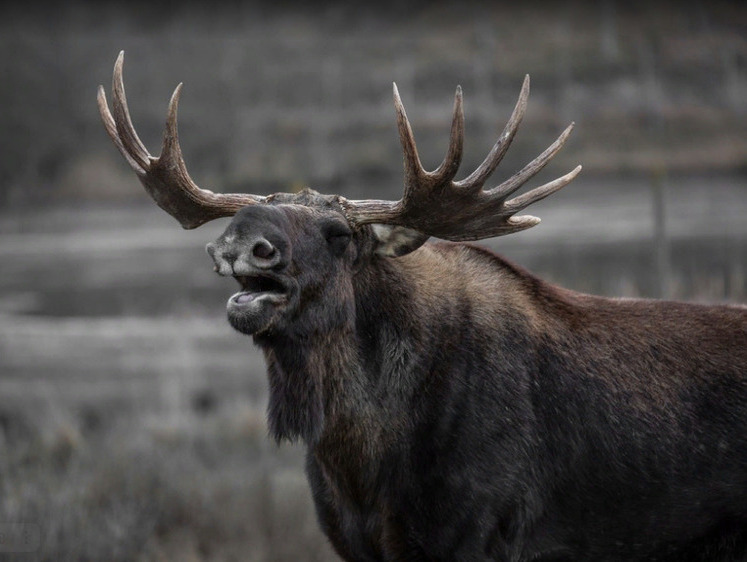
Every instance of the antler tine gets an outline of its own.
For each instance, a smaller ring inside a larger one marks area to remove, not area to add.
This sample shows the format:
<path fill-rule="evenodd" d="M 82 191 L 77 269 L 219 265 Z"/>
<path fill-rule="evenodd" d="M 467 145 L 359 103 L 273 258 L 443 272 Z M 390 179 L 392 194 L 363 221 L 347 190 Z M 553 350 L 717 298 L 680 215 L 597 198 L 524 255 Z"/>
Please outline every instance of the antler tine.
<path fill-rule="evenodd" d="M 119 55 L 115 63 L 112 84 L 113 95 L 112 100 L 115 123 L 122 143 L 132 157 L 143 169 L 147 169 L 148 161 L 150 155 L 134 129 L 127 103 L 123 80 L 123 73 L 124 51 L 120 51 Z"/>
<path fill-rule="evenodd" d="M 479 191 L 487 179 L 494 171 L 502 160 L 511 144 L 526 111 L 530 89 L 530 78 L 527 73 L 524 79 L 520 94 L 514 109 L 500 136 L 485 159 L 475 171 L 466 178 L 454 183 L 457 188 L 473 191 Z"/>
<path fill-rule="evenodd" d="M 571 123 L 549 147 L 518 172 L 498 186 L 485 192 L 492 198 L 501 199 L 505 199 L 521 187 L 525 183 L 540 171 L 555 155 L 563 146 L 574 127 L 575 123 Z"/>
<path fill-rule="evenodd" d="M 249 194 L 218 194 L 198 187 L 191 179 L 187 171 L 178 140 L 177 119 L 178 102 L 182 84 L 178 85 L 170 101 L 162 148 L 162 154 L 157 158 L 150 155 L 136 133 L 131 120 L 126 100 L 122 75 L 124 52 L 120 53 L 114 68 L 113 85 L 113 114 L 109 109 L 103 87 L 99 86 L 98 105 L 105 128 L 117 147 L 135 172 L 148 193 L 160 207 L 176 218 L 185 229 L 195 228 L 213 219 L 233 215 L 244 206 L 262 202 L 266 198 Z"/>
<path fill-rule="evenodd" d="M 169 103 L 166 123 L 162 143 L 162 149 L 160 159 L 184 165 L 181 149 L 178 137 L 178 122 L 177 118 L 179 101 L 183 83 L 179 83 L 172 94 Z"/>
<path fill-rule="evenodd" d="M 393 83 L 393 95 L 399 135 L 403 150 L 403 159 L 406 181 L 406 186 L 409 182 L 406 180 L 409 178 L 413 180 L 423 176 L 425 172 L 420 161 L 411 126 L 408 119 L 397 88 L 396 83 Z"/>
<path fill-rule="evenodd" d="M 433 181 L 437 182 L 448 181 L 454 178 L 461 163 L 463 153 L 464 135 L 464 118 L 462 92 L 461 86 L 457 86 L 455 96 L 449 146 L 447 153 L 439 167 L 430 174 Z"/>
<path fill-rule="evenodd" d="M 122 143 L 118 134 L 116 124 L 108 106 L 105 93 L 103 86 L 98 86 L 97 101 L 100 114 L 106 130 L 108 134 L 122 155 L 126 160 L 132 169 L 139 175 L 146 173 L 141 166 L 130 154 Z"/>
<path fill-rule="evenodd" d="M 532 204 L 541 200 L 561 189 L 569 183 L 579 174 L 583 166 L 579 165 L 569 173 L 521 195 L 504 202 L 504 207 L 508 213 L 512 214 L 520 211 Z"/>
<path fill-rule="evenodd" d="M 182 178 L 182 187 L 191 192 L 199 192 L 200 188 L 193 182 L 188 173 L 183 158 L 178 135 L 178 123 L 177 119 L 178 105 L 183 84 L 179 83 L 175 89 L 170 100 L 169 104 L 166 124 L 163 136 L 161 155 L 159 157 L 159 164 L 164 167 L 173 167 L 177 169 L 179 174 Z"/>

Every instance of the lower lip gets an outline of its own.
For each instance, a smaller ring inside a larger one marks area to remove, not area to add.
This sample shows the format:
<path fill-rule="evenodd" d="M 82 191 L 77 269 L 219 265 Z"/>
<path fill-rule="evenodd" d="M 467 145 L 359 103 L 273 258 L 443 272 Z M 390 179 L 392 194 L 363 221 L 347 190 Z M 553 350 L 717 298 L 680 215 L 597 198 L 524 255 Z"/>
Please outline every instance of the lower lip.
<path fill-rule="evenodd" d="M 265 292 L 254 293 L 250 292 L 240 292 L 231 297 L 228 304 L 239 307 L 252 307 L 257 306 L 255 303 L 267 302 L 275 305 L 279 305 L 287 302 L 287 296 L 279 293 Z"/>
<path fill-rule="evenodd" d="M 235 297 L 234 301 L 238 304 L 245 304 L 251 302 L 255 299 L 255 295 L 252 293 L 241 293 Z"/>

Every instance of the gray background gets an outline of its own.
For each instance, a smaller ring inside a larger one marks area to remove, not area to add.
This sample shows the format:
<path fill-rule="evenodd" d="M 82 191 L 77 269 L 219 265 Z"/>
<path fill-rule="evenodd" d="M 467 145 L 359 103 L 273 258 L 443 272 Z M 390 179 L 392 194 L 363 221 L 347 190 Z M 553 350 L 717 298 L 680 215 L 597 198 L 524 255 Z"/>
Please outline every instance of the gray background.
<path fill-rule="evenodd" d="M 528 112 L 513 146 L 494 178 L 498 184 L 550 144 L 571 120 L 577 126 L 565 149 L 531 184 L 538 185 L 583 163 L 584 171 L 570 187 L 531 208 L 543 224 L 522 234 L 483 242 L 543 277 L 573 289 L 617 296 L 661 297 L 710 302 L 747 301 L 747 10 L 738 2 L 631 2 L 609 1 L 512 4 L 421 2 L 373 6 L 237 3 L 214 6 L 98 3 L 39 8 L 1 8 L 0 30 L 0 522 L 33 522 L 41 531 L 41 544 L 32 559 L 328 560 L 334 558 L 316 526 L 296 446 L 276 446 L 267 438 L 263 411 L 267 392 L 262 360 L 249 341 L 228 328 L 223 310 L 234 283 L 215 277 L 203 246 L 221 231 L 224 220 L 187 233 L 152 204 L 103 131 L 96 112 L 95 89 L 100 82 L 109 90 L 116 53 L 126 50 L 125 83 L 136 129 L 156 154 L 170 94 L 177 82 L 185 82 L 180 109 L 180 136 L 188 167 L 198 184 L 220 191 L 289 192 L 306 186 L 351 197 L 398 198 L 401 190 L 401 156 L 391 99 L 391 81 L 396 81 L 413 125 L 424 165 L 436 167 L 446 148 L 454 87 L 463 85 L 467 123 L 464 176 L 482 160 L 509 117 L 526 72 L 533 78 Z"/>

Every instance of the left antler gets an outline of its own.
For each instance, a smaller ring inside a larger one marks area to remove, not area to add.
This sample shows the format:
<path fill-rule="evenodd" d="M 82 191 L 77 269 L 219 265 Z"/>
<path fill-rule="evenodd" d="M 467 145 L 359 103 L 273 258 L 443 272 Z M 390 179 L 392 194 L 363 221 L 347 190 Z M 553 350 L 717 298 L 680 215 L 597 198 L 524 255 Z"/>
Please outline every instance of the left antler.
<path fill-rule="evenodd" d="M 264 197 L 248 194 L 218 194 L 198 187 L 189 176 L 182 156 L 177 129 L 177 111 L 181 85 L 177 86 L 170 101 L 161 154 L 158 158 L 150 155 L 134 130 L 126 100 L 122 76 L 124 54 L 123 50 L 119 55 L 115 64 L 113 79 L 113 116 L 109 109 L 103 87 L 99 85 L 98 96 L 98 106 L 106 130 L 149 194 L 161 208 L 177 219 L 184 229 L 192 229 L 216 218 L 232 216 L 242 207 L 264 201 Z"/>
<path fill-rule="evenodd" d="M 395 83 L 394 97 L 399 133 L 404 153 L 404 194 L 400 201 L 363 200 L 355 201 L 339 198 L 349 221 L 354 226 L 373 223 L 393 224 L 417 230 L 426 234 L 453 241 L 475 240 L 508 234 L 529 228 L 540 222 L 539 218 L 527 215 L 514 216 L 517 212 L 557 191 L 572 181 L 581 170 L 581 165 L 563 176 L 512 199 L 507 199 L 547 164 L 563 145 L 573 128 L 571 123 L 554 143 L 517 173 L 497 187 L 484 190 L 483 185 L 499 164 L 513 139 L 525 112 L 529 91 L 529 77 L 527 74 L 515 108 L 502 134 L 482 164 L 466 178 L 460 181 L 453 181 L 461 162 L 464 132 L 464 122 L 461 87 L 456 90 L 449 147 L 445 159 L 435 171 L 427 172 L 421 165 L 412 131 Z"/>

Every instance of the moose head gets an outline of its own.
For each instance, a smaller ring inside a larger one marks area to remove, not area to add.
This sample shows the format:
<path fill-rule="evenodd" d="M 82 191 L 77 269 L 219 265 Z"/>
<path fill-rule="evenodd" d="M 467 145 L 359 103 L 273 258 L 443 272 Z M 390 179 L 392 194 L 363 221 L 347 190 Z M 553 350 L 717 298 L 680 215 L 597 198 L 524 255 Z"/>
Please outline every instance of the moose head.
<path fill-rule="evenodd" d="M 150 155 L 134 130 L 126 101 L 122 75 L 124 56 L 121 52 L 114 67 L 112 113 L 109 109 L 103 88 L 99 88 L 98 101 L 102 119 L 111 138 L 156 203 L 189 230 L 219 217 L 234 216 L 224 233 L 206 248 L 219 275 L 236 277 L 241 289 L 228 300 L 228 317 L 235 329 L 250 335 L 330 329 L 328 323 L 341 322 L 348 317 L 344 308 L 352 306 L 352 275 L 382 258 L 398 258 L 416 250 L 431 236 L 454 241 L 475 240 L 514 233 L 535 226 L 540 219 L 527 215 L 515 216 L 531 204 L 559 190 L 575 178 L 582 166 L 559 178 L 517 197 L 510 197 L 546 165 L 563 146 L 573 127 L 572 123 L 551 146 L 514 175 L 496 187 L 485 189 L 485 184 L 506 153 L 525 113 L 529 91 L 529 79 L 526 75 L 517 104 L 505 128 L 481 165 L 465 179 L 454 181 L 463 154 L 464 122 L 461 87 L 456 90 L 449 146 L 443 162 L 431 173 L 422 168 L 413 134 L 395 84 L 393 88 L 398 130 L 404 153 L 404 194 L 400 201 L 350 200 L 338 195 L 322 195 L 308 188 L 297 194 L 278 193 L 266 197 L 246 194 L 217 194 L 197 186 L 189 176 L 181 153 L 177 128 L 177 110 L 182 85 L 177 86 L 170 101 L 161 154 L 158 158 Z"/>

